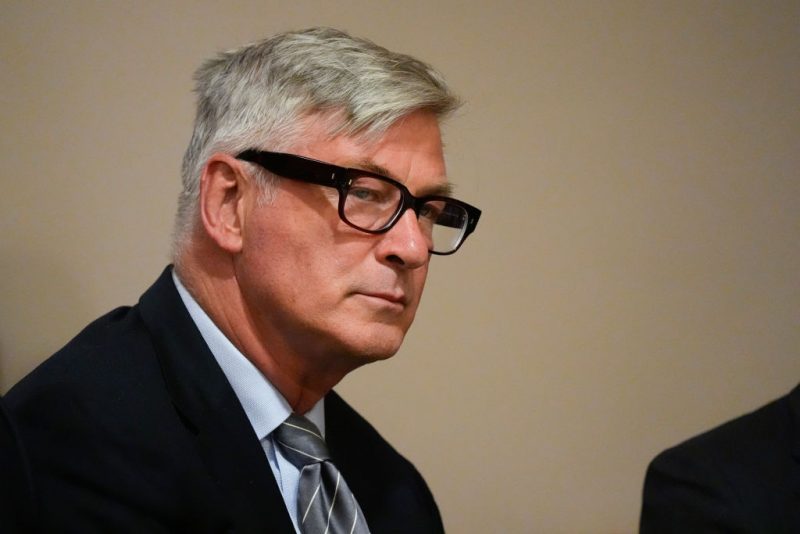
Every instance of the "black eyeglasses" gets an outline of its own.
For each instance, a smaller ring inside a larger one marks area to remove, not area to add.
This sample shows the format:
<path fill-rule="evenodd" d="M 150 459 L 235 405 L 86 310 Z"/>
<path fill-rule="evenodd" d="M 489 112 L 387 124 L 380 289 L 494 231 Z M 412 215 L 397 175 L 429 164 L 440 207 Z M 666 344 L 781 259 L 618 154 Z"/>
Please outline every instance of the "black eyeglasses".
<path fill-rule="evenodd" d="M 394 226 L 407 209 L 413 209 L 418 219 L 420 228 L 427 239 L 428 249 L 431 253 L 445 255 L 454 253 L 474 230 L 482 213 L 479 209 L 458 200 L 438 195 L 416 197 L 401 183 L 382 175 L 358 169 L 346 168 L 304 157 L 288 154 L 254 150 L 247 150 L 237 155 L 237 159 L 254 163 L 275 174 L 285 178 L 336 188 L 339 193 L 338 213 L 342 221 L 354 228 L 367 233 L 378 234 L 386 232 Z"/>

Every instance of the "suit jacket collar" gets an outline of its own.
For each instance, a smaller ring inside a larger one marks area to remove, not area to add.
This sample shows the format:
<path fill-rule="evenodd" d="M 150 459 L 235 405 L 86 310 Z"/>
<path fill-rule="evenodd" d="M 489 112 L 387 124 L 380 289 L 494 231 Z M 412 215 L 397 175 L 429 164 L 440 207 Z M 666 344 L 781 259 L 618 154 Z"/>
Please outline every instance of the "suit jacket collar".
<path fill-rule="evenodd" d="M 171 267 L 167 267 L 160 277 L 141 298 L 139 304 L 143 319 L 151 334 L 154 346 L 171 399 L 186 425 L 196 436 L 197 449 L 217 484 L 237 530 L 252 531 L 295 532 L 262 448 L 236 396 L 185 308 L 171 278 Z"/>

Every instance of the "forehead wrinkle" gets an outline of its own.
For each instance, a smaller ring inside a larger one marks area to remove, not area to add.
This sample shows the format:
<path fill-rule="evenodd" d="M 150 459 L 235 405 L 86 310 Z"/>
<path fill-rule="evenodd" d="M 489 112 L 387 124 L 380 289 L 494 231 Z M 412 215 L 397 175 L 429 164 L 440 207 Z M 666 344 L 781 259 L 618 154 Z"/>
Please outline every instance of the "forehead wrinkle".
<path fill-rule="evenodd" d="M 445 196 L 451 196 L 454 186 L 449 182 L 445 182 L 423 187 L 415 196 L 419 197 L 432 195 Z M 403 183 L 398 177 L 392 175 L 390 171 L 384 167 L 369 160 L 362 160 L 355 164 L 355 168 L 384 176 L 391 178 L 398 182 Z"/>

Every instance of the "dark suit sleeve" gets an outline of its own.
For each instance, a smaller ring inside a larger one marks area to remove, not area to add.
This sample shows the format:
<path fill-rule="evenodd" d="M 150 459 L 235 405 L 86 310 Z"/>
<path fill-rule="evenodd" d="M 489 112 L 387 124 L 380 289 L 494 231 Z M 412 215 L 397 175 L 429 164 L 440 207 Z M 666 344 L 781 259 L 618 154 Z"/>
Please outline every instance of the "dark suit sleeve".
<path fill-rule="evenodd" d="M 640 534 L 671 533 L 716 533 L 757 532 L 741 514 L 741 504 L 737 495 L 728 485 L 722 472 L 717 470 L 710 458 L 704 458 L 691 451 L 678 447 L 664 452 L 653 460 L 647 471 L 644 488 L 640 528 Z"/>

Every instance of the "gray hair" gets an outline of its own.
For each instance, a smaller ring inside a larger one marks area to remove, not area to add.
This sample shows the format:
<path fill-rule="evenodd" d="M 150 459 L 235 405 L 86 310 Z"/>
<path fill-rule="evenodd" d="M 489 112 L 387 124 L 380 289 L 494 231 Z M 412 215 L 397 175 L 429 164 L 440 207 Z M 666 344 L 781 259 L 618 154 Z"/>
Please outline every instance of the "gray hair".
<path fill-rule="evenodd" d="M 232 154 L 251 148 L 285 149 L 303 134 L 303 119 L 313 115 L 328 118 L 328 134 L 332 137 L 338 135 L 378 137 L 399 119 L 417 110 L 431 111 L 442 121 L 459 106 L 459 100 L 449 89 L 440 74 L 427 64 L 407 55 L 392 52 L 371 42 L 331 28 L 314 28 L 306 30 L 286 33 L 223 53 L 203 64 L 195 73 L 195 88 L 198 98 L 194 130 L 182 164 L 182 191 L 179 197 L 173 240 L 173 253 L 176 259 L 197 224 L 200 175 L 207 160 L 216 151 Z M 267 186 L 267 175 L 253 170 L 261 184 Z"/>

